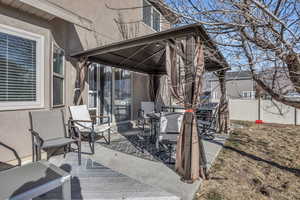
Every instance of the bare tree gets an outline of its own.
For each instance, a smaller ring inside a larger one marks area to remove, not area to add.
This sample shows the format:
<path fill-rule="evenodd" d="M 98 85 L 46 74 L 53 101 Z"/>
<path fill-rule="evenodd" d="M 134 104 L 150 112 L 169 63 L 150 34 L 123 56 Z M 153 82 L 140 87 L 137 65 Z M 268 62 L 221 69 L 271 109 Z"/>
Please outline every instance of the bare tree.
<path fill-rule="evenodd" d="M 295 92 L 300 93 L 300 0 L 212 0 L 208 1 L 198 0 L 167 0 L 166 2 L 174 9 L 181 18 L 181 23 L 198 23 L 202 24 L 210 35 L 215 44 L 217 44 L 227 59 L 232 68 L 246 70 L 250 71 L 258 86 L 271 96 L 275 100 L 300 109 L 300 101 L 287 97 L 288 92 Z"/>

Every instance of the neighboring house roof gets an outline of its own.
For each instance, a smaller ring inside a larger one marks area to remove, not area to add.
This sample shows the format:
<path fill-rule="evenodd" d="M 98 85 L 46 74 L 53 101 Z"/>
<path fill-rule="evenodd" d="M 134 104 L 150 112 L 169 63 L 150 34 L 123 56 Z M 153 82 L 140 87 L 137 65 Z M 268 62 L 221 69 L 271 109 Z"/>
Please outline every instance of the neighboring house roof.
<path fill-rule="evenodd" d="M 161 13 L 170 23 L 174 24 L 179 22 L 180 20 L 180 16 L 165 3 L 164 2 L 163 0 L 148 0 L 148 2 L 152 4 L 155 8 L 161 12 Z"/>
<path fill-rule="evenodd" d="M 252 78 L 251 72 L 247 71 L 228 71 L 230 72 L 226 72 L 226 77 L 225 75 L 226 80 L 251 80 Z M 213 74 L 210 78 L 210 81 L 218 81 L 218 77 L 217 77 L 214 75 Z"/>

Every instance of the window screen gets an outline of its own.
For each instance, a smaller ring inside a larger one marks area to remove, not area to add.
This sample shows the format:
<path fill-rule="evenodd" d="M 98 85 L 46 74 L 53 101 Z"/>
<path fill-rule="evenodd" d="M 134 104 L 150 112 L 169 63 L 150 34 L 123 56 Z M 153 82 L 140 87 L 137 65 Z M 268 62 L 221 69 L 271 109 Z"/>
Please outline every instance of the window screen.
<path fill-rule="evenodd" d="M 13 102 L 32 101 L 36 101 L 37 97 L 36 92 L 36 72 L 36 41 L 0 32 L 0 102 Z"/>
<path fill-rule="evenodd" d="M 157 11 L 153 9 L 153 29 L 157 31 L 160 31 L 160 15 L 158 11 L 157 13 Z"/>
<path fill-rule="evenodd" d="M 151 26 L 151 5 L 145 0 L 143 2 L 143 22 L 148 25 Z"/>

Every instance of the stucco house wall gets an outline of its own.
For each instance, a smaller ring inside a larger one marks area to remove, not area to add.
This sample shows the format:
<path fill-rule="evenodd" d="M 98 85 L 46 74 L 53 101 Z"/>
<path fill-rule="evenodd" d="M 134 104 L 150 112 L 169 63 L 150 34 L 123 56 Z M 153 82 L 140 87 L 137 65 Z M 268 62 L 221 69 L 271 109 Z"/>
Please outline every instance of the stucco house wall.
<path fill-rule="evenodd" d="M 226 83 L 226 89 L 227 97 L 231 99 L 238 99 L 242 98 L 242 95 L 243 91 L 255 91 L 254 82 L 253 80 L 245 79 L 240 79 L 236 80 L 227 80 Z M 212 93 L 214 99 L 219 99 L 221 95 L 219 84 L 219 82 L 214 80 L 212 81 L 210 81 L 211 86 L 210 86 Z"/>
<path fill-rule="evenodd" d="M 141 9 L 118 10 L 118 8 L 142 7 L 142 0 L 132 0 L 128 1 L 112 0 L 103 0 L 99 1 L 91 0 L 82 0 L 78 1 L 70 0 L 48 0 L 58 5 L 92 21 L 92 30 L 73 24 L 59 18 L 55 18 L 49 21 L 5 5 L 0 4 L 0 23 L 15 28 L 38 34 L 44 36 L 44 59 L 43 66 L 44 70 L 43 91 L 44 105 L 40 108 L 28 108 L 21 110 L 0 110 L 0 141 L 16 150 L 20 157 L 31 156 L 31 137 L 28 131 L 29 127 L 29 119 L 28 111 L 33 110 L 56 109 L 66 109 L 67 105 L 74 105 L 75 84 L 77 74 L 76 69 L 78 63 L 70 57 L 72 53 L 125 39 L 121 33 L 116 21 L 121 19 L 125 22 L 133 21 L 138 23 L 128 25 L 129 34 L 125 37 L 134 37 L 154 32 L 154 30 L 143 23 Z M 52 44 L 54 43 L 65 50 L 65 87 L 64 100 L 65 106 L 53 108 L 52 103 Z M 133 73 L 133 113 L 136 113 L 140 105 L 140 101 L 148 101 L 149 97 L 147 92 L 149 79 L 143 74 Z M 0 161 L 6 161 L 15 159 L 12 152 L 0 146 Z M 88 85 L 86 84 L 84 95 L 84 103 L 88 103 Z M 168 23 L 161 27 L 169 28 Z"/>

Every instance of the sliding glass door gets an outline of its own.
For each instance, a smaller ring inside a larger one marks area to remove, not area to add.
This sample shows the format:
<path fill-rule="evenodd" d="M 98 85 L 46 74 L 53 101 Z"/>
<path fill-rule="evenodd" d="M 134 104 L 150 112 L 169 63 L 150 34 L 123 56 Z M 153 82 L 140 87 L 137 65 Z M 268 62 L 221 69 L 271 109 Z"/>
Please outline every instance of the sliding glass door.
<path fill-rule="evenodd" d="M 111 67 L 103 66 L 101 64 L 100 71 L 100 90 L 98 91 L 99 95 L 99 101 L 100 99 L 99 108 L 100 115 L 107 115 L 111 117 L 112 119 L 112 69 Z"/>
<path fill-rule="evenodd" d="M 132 96 L 131 92 L 132 88 L 131 79 L 131 73 L 128 71 L 97 64 L 93 64 L 89 69 L 89 107 L 90 113 L 94 115 L 109 115 L 113 122 L 121 122 L 131 120 Z M 101 120 L 97 122 L 99 123 L 105 122 Z"/>
<path fill-rule="evenodd" d="M 115 69 L 114 72 L 114 115 L 116 122 L 127 121 L 131 119 L 131 109 L 132 105 L 131 90 L 131 74 L 128 70 Z"/>

